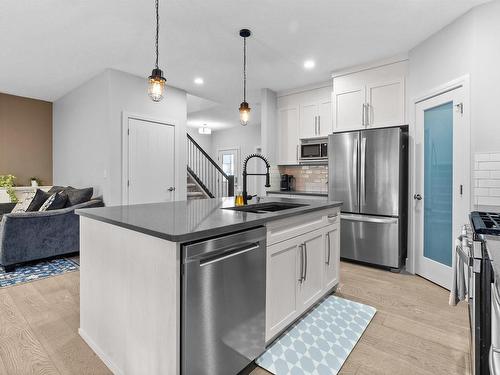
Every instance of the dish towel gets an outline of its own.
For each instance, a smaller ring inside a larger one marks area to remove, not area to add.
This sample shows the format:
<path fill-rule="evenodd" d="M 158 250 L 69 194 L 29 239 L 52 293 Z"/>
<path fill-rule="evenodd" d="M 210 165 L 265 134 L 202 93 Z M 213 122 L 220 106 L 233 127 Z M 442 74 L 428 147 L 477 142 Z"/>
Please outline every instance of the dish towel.
<path fill-rule="evenodd" d="M 463 261 L 458 252 L 458 249 L 463 246 L 460 236 L 455 243 L 456 254 L 453 260 L 453 267 L 452 271 L 453 275 L 453 279 L 449 299 L 449 305 L 456 306 L 460 301 L 465 300 L 466 296 L 466 291 L 465 268 L 464 270 L 465 265 Z"/>

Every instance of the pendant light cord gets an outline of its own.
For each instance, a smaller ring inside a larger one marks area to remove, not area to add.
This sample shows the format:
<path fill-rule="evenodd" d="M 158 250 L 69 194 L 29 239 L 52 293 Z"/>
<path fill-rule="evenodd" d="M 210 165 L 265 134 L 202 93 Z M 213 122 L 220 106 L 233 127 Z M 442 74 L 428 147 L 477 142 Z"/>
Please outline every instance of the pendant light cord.
<path fill-rule="evenodd" d="M 246 37 L 244 37 L 244 72 L 244 79 L 243 92 L 244 102 L 246 102 L 246 66 Z"/>
<path fill-rule="evenodd" d="M 158 69 L 159 49 L 159 0 L 155 0 L 156 16 L 156 37 L 155 44 L 156 54 L 156 58 L 155 65 L 156 69 Z"/>

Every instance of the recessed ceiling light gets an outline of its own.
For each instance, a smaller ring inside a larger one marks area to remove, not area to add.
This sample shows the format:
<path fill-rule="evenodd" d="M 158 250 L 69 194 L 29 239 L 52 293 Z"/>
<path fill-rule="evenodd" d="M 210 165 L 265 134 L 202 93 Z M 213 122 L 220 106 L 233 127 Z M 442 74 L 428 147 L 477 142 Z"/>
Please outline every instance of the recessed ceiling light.
<path fill-rule="evenodd" d="M 309 70 L 314 68 L 315 66 L 315 61 L 313 60 L 306 60 L 304 63 L 304 68 Z"/>
<path fill-rule="evenodd" d="M 194 83 L 198 85 L 202 85 L 204 82 L 203 78 L 199 77 L 198 77 L 194 79 Z"/>

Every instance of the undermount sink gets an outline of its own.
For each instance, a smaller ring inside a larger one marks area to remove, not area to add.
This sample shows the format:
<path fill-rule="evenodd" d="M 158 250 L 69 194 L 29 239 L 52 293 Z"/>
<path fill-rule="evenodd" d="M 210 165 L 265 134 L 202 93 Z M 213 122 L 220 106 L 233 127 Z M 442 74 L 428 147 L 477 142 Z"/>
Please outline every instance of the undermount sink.
<path fill-rule="evenodd" d="M 226 207 L 222 209 L 225 209 L 237 211 L 255 213 L 265 213 L 274 212 L 296 208 L 305 206 L 309 206 L 306 204 L 291 203 L 279 202 L 268 202 L 270 203 L 253 204 L 245 206 Z"/>

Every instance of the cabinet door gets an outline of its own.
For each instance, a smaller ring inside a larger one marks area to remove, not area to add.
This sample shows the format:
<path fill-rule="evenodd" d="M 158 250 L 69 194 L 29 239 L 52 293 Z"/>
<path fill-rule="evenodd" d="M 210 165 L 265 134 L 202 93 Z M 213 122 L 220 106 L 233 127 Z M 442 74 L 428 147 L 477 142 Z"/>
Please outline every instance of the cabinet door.
<path fill-rule="evenodd" d="M 300 106 L 300 117 L 299 134 L 300 138 L 309 138 L 318 136 L 317 118 L 318 114 L 318 105 L 315 103 L 311 104 L 304 104 Z"/>
<path fill-rule="evenodd" d="M 297 239 L 293 239 L 278 243 L 267 248 L 266 289 L 266 342 L 274 337 L 290 324 L 298 316 L 297 305 L 297 286 L 299 282 L 298 257 L 299 248 Z"/>
<path fill-rule="evenodd" d="M 403 125 L 405 122 L 404 109 L 405 111 L 404 94 L 404 77 L 393 80 L 367 85 L 367 99 L 368 107 L 367 126 L 372 127 L 381 127 Z"/>
<path fill-rule="evenodd" d="M 324 286 L 324 290 L 327 291 L 331 289 L 339 283 L 339 276 L 340 254 L 340 241 L 339 224 L 337 223 L 329 226 L 325 228 L 325 241 L 326 245 L 325 254 L 325 261 Z"/>
<path fill-rule="evenodd" d="M 349 130 L 360 129 L 364 128 L 364 113 L 365 93 L 365 86 L 357 88 L 353 88 L 349 90 L 337 91 L 333 93 L 333 118 L 334 132 Z"/>
<path fill-rule="evenodd" d="M 283 108 L 278 111 L 278 132 L 279 164 L 296 164 L 298 161 L 298 121 L 299 115 L 298 107 L 290 107 L 288 108 Z"/>
<path fill-rule="evenodd" d="M 329 135 L 332 131 L 332 112 L 331 98 L 326 99 L 319 102 L 318 131 L 318 136 L 325 137 Z"/>
<path fill-rule="evenodd" d="M 311 306 L 322 296 L 323 288 L 324 251 L 325 250 L 324 229 L 322 229 L 306 234 L 300 237 L 301 243 L 299 247 L 299 270 L 302 270 L 303 281 L 299 283 L 299 295 L 298 299 L 299 303 L 299 312 L 303 312 Z"/>

